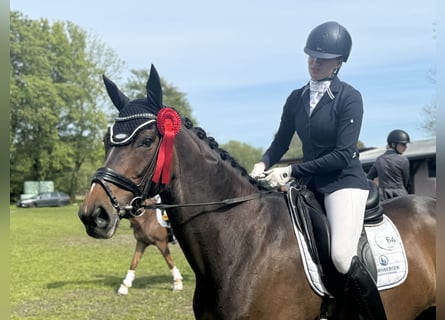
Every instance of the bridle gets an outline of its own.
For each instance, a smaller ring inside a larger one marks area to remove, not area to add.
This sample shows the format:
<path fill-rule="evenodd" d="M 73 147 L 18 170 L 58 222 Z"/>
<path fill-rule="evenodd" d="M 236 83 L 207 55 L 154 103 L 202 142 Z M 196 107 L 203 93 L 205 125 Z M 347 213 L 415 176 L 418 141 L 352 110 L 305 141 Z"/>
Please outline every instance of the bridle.
<path fill-rule="evenodd" d="M 143 204 L 148 197 L 148 194 L 154 183 L 152 181 L 162 139 L 161 135 L 159 141 L 156 147 L 155 153 L 152 159 L 146 167 L 145 167 L 140 180 L 137 184 L 128 178 L 112 169 L 107 167 L 100 167 L 93 175 L 92 183 L 98 183 L 102 186 L 109 198 L 113 206 L 117 212 L 120 218 L 129 218 L 141 216 L 144 212 L 145 208 Z M 132 192 L 134 197 L 122 210 L 117 199 L 108 185 L 107 182 L 115 185 L 122 189 Z"/>
<path fill-rule="evenodd" d="M 160 139 L 156 147 L 155 153 L 152 159 L 143 171 L 142 177 L 137 184 L 128 178 L 112 169 L 107 167 L 102 167 L 98 169 L 93 176 L 92 183 L 98 183 L 102 186 L 118 214 L 120 219 L 127 219 L 143 215 L 146 209 L 164 209 L 182 207 L 190 207 L 216 205 L 225 206 L 244 202 L 259 198 L 268 193 L 276 192 L 271 190 L 255 193 L 243 196 L 216 201 L 198 203 L 176 204 L 170 204 L 154 203 L 146 205 L 144 204 L 148 197 L 149 192 L 154 184 L 152 181 L 162 139 L 160 135 Z M 128 204 L 121 208 L 117 199 L 108 184 L 111 183 L 122 189 L 129 191 L 133 194 L 133 198 Z"/>

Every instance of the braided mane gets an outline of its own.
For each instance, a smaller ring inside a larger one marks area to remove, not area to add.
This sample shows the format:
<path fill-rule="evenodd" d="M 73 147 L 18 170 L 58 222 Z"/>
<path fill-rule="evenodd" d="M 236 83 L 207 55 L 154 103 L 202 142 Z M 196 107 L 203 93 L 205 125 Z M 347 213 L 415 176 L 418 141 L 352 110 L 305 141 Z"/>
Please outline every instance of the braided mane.
<path fill-rule="evenodd" d="M 193 123 L 188 117 L 183 117 L 182 120 L 186 128 L 192 130 L 198 137 L 200 139 L 204 141 L 208 144 L 211 149 L 218 153 L 221 159 L 225 161 L 229 161 L 232 167 L 238 169 L 243 177 L 245 177 L 251 184 L 255 186 L 259 189 L 268 189 L 263 186 L 255 179 L 250 176 L 245 168 L 232 156 L 231 156 L 229 152 L 219 147 L 218 142 L 212 137 L 207 136 L 205 130 L 200 127 L 194 127 Z"/>

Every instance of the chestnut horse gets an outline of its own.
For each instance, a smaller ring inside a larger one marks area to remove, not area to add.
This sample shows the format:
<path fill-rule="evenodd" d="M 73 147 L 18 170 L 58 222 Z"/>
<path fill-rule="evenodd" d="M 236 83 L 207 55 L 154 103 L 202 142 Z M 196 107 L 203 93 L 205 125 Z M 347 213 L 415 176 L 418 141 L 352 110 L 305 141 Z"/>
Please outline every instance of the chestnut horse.
<path fill-rule="evenodd" d="M 113 145 L 101 168 L 96 171 L 91 188 L 79 210 L 79 215 L 88 235 L 97 238 L 111 238 L 116 231 L 121 217 L 128 211 L 140 210 L 144 199 L 159 194 L 182 250 L 195 274 L 196 282 L 193 303 L 195 319 L 318 319 L 323 299 L 311 287 L 306 278 L 298 244 L 293 228 L 285 195 L 280 192 L 265 192 L 249 177 L 244 169 L 199 128 L 194 128 L 189 120 L 180 118 L 174 109 L 162 106 L 162 91 L 158 74 L 152 65 L 147 86 L 147 99 L 130 100 L 108 79 L 103 77 L 109 96 L 120 113 L 112 128 L 111 140 Z M 435 303 L 436 290 L 435 271 L 435 207 L 436 199 L 428 197 L 404 196 L 382 204 L 385 213 L 397 227 L 405 246 L 409 268 L 408 276 L 402 284 L 380 292 L 388 319 L 413 320 Z M 351 319 L 346 308 L 337 308 L 342 311 L 331 316 L 340 319 Z"/>
<path fill-rule="evenodd" d="M 119 288 L 117 292 L 120 295 L 127 295 L 130 287 L 132 287 L 133 281 L 135 277 L 135 271 L 146 249 L 150 245 L 155 245 L 165 259 L 173 278 L 173 291 L 179 291 L 183 289 L 182 276 L 179 270 L 175 265 L 168 246 L 169 242 L 169 237 L 167 229 L 159 223 L 156 214 L 156 210 L 152 209 L 146 209 L 142 214 L 128 219 L 131 225 L 136 243 L 134 254 L 125 278 Z M 156 201 L 149 199 L 146 204 L 154 203 Z"/>

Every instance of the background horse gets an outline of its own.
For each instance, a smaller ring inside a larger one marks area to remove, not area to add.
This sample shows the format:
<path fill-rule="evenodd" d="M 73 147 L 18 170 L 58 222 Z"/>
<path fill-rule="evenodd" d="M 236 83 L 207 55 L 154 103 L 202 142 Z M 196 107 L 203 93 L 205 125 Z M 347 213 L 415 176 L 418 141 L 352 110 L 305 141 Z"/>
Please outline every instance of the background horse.
<path fill-rule="evenodd" d="M 115 142 L 101 168 L 96 171 L 91 188 L 79 210 L 79 215 L 89 235 L 98 238 L 113 237 L 123 212 L 129 209 L 136 209 L 135 200 L 159 194 L 167 209 L 168 216 L 184 254 L 195 273 L 196 284 L 193 302 L 194 314 L 197 319 L 317 319 L 322 299 L 310 286 L 306 278 L 297 241 L 292 226 L 285 195 L 280 192 L 265 193 L 250 179 L 244 169 L 199 128 L 194 128 L 189 120 L 183 118 L 180 130 L 178 118 L 162 106 L 162 93 L 158 75 L 153 65 L 147 85 L 147 99 L 130 100 L 109 80 L 104 80 L 111 99 L 120 112 L 114 125 L 124 127 L 120 119 L 139 119 L 137 125 L 126 123 L 126 128 L 130 128 L 131 139 L 126 145 L 117 140 L 122 132 L 116 133 Z M 407 196 L 383 204 L 384 211 L 397 226 L 406 248 L 409 270 L 406 280 L 399 286 L 380 292 L 388 319 L 413 320 L 426 309 L 435 305 L 436 286 L 435 277 L 435 198 Z M 335 315 L 338 319 L 352 319 L 344 314 L 342 310 Z"/>
<path fill-rule="evenodd" d="M 135 277 L 135 271 L 146 249 L 150 245 L 155 245 L 163 256 L 173 277 L 173 291 L 179 291 L 183 289 L 182 276 L 179 270 L 175 265 L 168 246 L 169 242 L 169 236 L 166 228 L 159 223 L 156 214 L 156 210 L 150 209 L 146 209 L 142 215 L 134 217 L 128 219 L 133 230 L 134 238 L 137 240 L 134 254 L 125 278 L 119 288 L 117 293 L 121 295 L 127 295 Z M 156 202 L 153 200 L 148 200 L 148 204 Z"/>

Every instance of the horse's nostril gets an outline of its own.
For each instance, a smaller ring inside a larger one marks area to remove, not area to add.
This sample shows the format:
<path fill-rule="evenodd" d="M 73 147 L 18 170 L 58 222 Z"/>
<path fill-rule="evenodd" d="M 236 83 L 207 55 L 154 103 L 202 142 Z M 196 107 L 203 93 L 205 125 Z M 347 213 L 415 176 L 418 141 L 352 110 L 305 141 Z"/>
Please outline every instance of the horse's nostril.
<path fill-rule="evenodd" d="M 97 209 L 96 207 L 94 214 L 93 213 L 94 219 L 94 220 L 98 228 L 102 228 L 103 229 L 107 227 L 109 223 L 110 220 L 108 215 L 104 209 L 100 207 L 98 207 Z"/>

